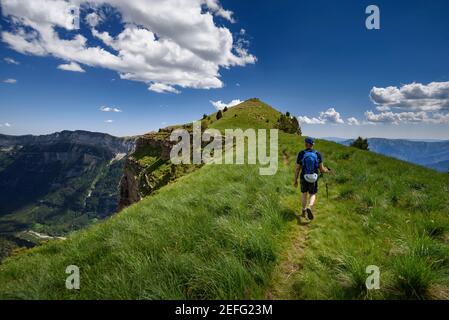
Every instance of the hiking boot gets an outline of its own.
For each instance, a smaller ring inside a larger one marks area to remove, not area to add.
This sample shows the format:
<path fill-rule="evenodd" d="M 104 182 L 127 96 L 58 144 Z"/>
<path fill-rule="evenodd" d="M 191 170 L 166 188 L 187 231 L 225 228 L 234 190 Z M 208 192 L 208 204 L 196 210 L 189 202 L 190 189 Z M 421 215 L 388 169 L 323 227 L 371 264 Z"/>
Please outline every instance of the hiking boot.
<path fill-rule="evenodd" d="M 300 217 L 305 218 L 306 218 L 306 209 L 305 209 L 301 211 L 303 212 L 302 213 Z"/>
<path fill-rule="evenodd" d="M 306 209 L 308 219 L 311 220 L 315 219 L 314 218 L 314 216 L 312 210 L 309 208 Z"/>

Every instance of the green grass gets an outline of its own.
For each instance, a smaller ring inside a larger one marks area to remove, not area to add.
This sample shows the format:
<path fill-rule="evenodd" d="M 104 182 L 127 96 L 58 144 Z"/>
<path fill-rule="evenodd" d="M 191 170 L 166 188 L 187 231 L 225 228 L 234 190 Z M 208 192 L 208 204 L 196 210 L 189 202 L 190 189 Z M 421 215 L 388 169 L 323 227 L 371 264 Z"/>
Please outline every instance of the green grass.
<path fill-rule="evenodd" d="M 325 177 L 320 183 L 322 190 L 317 209 L 317 220 L 311 225 L 308 246 L 305 256 L 303 269 L 296 274 L 293 287 L 295 291 L 290 298 L 314 299 L 446 299 L 449 287 L 448 265 L 449 251 L 447 250 L 449 214 L 449 180 L 447 175 L 437 173 L 427 169 L 369 152 L 339 146 L 333 143 L 318 141 L 318 148 L 324 154 L 325 162 L 333 169 L 334 174 Z M 381 269 L 381 290 L 367 291 L 364 285 L 367 275 L 364 268 L 369 265 L 376 265 Z M 325 183 L 329 185 L 330 195 L 329 201 L 323 197 Z"/>
<path fill-rule="evenodd" d="M 259 176 L 255 167 L 207 166 L 174 184 L 167 186 L 155 195 L 127 209 L 106 222 L 72 235 L 69 240 L 62 242 L 56 241 L 9 259 L 1 268 L 0 294 L 2 298 L 63 299 L 199 299 L 203 298 L 236 299 L 261 297 L 270 277 L 270 272 L 278 257 L 277 244 L 285 224 L 283 210 L 279 203 L 279 196 L 286 192 L 287 185 L 281 174 L 274 179 Z M 82 288 L 79 293 L 64 289 L 65 267 L 76 263 L 81 269 Z M 221 175 L 220 184 L 215 183 L 217 174 Z"/>
<path fill-rule="evenodd" d="M 299 191 L 292 187 L 295 156 L 303 145 L 303 139 L 293 135 L 280 133 L 280 168 L 275 176 L 260 177 L 257 166 L 205 166 L 169 185 L 104 222 L 73 234 L 65 241 L 54 241 L 11 257 L 0 267 L 0 298 L 21 299 L 229 299 L 264 298 L 274 280 L 273 271 L 286 257 L 285 245 L 293 232 L 297 232 L 294 212 L 299 206 Z M 288 299 L 449 299 L 449 257 L 447 246 L 449 239 L 449 176 L 373 153 L 345 147 L 331 142 L 317 141 L 317 148 L 324 154 L 325 163 L 335 172 L 320 181 L 320 191 L 315 220 L 309 226 L 301 265 L 288 281 L 292 286 Z M 270 108 L 259 108 L 263 116 L 257 117 L 257 105 L 251 109 L 239 112 L 237 118 L 248 118 L 235 126 L 243 126 L 248 121 L 257 126 L 265 126 L 267 117 L 277 118 Z M 65 290 L 65 268 L 73 263 L 81 268 L 81 291 Z M 368 291 L 364 285 L 367 275 L 364 271 L 368 265 L 377 265 L 381 271 L 380 290 Z M 220 130 L 232 126 L 233 107 L 214 126 Z M 325 195 L 325 183 L 329 186 L 329 200 Z"/>

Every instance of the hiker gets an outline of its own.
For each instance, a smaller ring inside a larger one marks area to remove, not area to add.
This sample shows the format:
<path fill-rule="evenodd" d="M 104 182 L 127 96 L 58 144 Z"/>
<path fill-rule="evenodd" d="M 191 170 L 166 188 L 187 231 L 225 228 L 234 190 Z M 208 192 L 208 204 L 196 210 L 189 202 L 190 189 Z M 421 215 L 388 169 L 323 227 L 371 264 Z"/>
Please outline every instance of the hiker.
<path fill-rule="evenodd" d="M 306 213 L 309 220 L 313 220 L 314 216 L 312 210 L 316 201 L 318 190 L 318 184 L 319 172 L 324 173 L 330 172 L 324 165 L 322 157 L 320 153 L 314 149 L 314 140 L 311 138 L 305 138 L 305 150 L 298 153 L 295 175 L 294 186 L 298 187 L 298 178 L 300 175 L 300 182 L 302 197 L 302 217 L 306 217 Z"/>

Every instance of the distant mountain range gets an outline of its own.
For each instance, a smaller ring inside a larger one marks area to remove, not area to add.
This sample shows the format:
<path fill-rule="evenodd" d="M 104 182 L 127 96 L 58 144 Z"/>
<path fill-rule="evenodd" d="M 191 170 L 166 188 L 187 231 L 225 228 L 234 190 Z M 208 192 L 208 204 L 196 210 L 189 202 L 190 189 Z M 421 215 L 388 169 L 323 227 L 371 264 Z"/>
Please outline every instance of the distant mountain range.
<path fill-rule="evenodd" d="M 67 232 L 81 228 L 97 220 L 108 216 L 117 211 L 120 194 L 119 186 L 127 154 L 134 148 L 134 138 L 118 138 L 106 134 L 81 131 L 64 131 L 57 133 L 40 136 L 14 136 L 0 135 L 0 236 L 15 242 L 26 240 L 33 242 L 31 238 L 63 235 Z"/>
<path fill-rule="evenodd" d="M 369 146 L 371 151 L 393 157 L 402 160 L 417 164 L 443 172 L 449 172 L 449 141 L 433 140 L 430 139 L 424 140 L 386 139 L 382 138 L 368 138 Z M 339 143 L 347 146 L 351 144 L 353 140 L 351 139 L 330 137 L 322 139 Z"/>

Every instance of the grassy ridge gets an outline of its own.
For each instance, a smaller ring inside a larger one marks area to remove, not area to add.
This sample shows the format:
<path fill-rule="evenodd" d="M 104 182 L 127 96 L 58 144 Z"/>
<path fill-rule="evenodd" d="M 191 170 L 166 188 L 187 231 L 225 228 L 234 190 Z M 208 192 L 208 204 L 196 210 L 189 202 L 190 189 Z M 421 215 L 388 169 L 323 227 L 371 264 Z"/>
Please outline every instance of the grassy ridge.
<path fill-rule="evenodd" d="M 226 299 L 263 298 L 273 283 L 273 270 L 285 257 L 286 249 L 295 244 L 289 243 L 291 232 L 296 232 L 294 212 L 299 209 L 299 191 L 292 187 L 295 155 L 303 144 L 303 139 L 293 135 L 280 133 L 280 169 L 274 177 L 258 176 L 258 166 L 206 166 L 170 185 L 108 220 L 89 229 L 75 233 L 66 242 L 53 242 L 10 258 L 0 268 L 0 298 L 63 299 Z M 397 298 L 444 299 L 449 297 L 449 256 L 447 246 L 449 239 L 449 178 L 445 175 L 379 155 L 342 146 L 331 142 L 319 141 L 317 146 L 334 173 L 320 181 L 321 191 L 316 211 L 316 219 L 308 228 L 308 238 L 303 258 L 297 272 L 290 277 L 287 298 L 302 299 L 374 299 Z M 81 268 L 81 290 L 77 292 L 65 290 L 65 267 L 73 263 Z M 381 272 L 381 290 L 367 291 L 365 285 L 367 265 L 377 265 Z M 257 109 L 248 109 L 246 114 L 261 127 L 268 119 L 257 116 Z M 325 199 L 324 184 L 329 184 L 330 198 Z M 263 113 L 270 114 L 274 109 L 263 107 Z M 220 124 L 226 116 L 214 124 L 221 130 Z"/>

